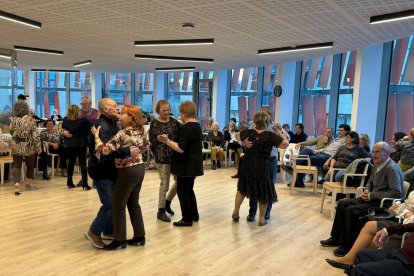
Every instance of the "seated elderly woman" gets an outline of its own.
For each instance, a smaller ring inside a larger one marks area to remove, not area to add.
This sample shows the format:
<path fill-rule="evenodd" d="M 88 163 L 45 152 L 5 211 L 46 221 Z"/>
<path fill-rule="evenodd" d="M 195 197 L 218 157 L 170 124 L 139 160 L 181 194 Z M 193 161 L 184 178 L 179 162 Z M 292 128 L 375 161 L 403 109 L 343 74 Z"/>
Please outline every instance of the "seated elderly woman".
<path fill-rule="evenodd" d="M 360 141 L 360 145 L 363 149 L 369 153 L 371 152 L 370 144 L 371 142 L 370 137 L 366 134 L 362 133 L 359 135 Z"/>
<path fill-rule="evenodd" d="M 235 136 L 236 134 L 236 130 L 234 121 L 230 121 L 228 125 L 228 129 L 224 131 L 224 140 L 228 142 L 227 147 L 227 153 L 228 153 L 230 149 L 235 151 L 235 168 L 238 169 L 239 161 L 240 156 L 243 152 L 241 144 L 237 141 Z"/>
<path fill-rule="evenodd" d="M 217 167 L 221 169 L 221 163 L 219 162 L 223 159 L 224 153 L 224 149 L 225 141 L 223 133 L 219 131 L 219 126 L 217 122 L 213 122 L 211 126 L 212 130 L 208 133 L 207 137 L 207 141 L 211 142 L 212 154 L 211 152 L 212 168 L 214 171 Z M 217 164 L 216 162 L 217 159 Z"/>
<path fill-rule="evenodd" d="M 59 154 L 61 167 L 62 167 L 62 176 L 65 176 L 66 172 L 66 149 L 62 144 L 63 138 L 62 134 L 54 128 L 55 123 L 52 119 L 48 119 L 43 123 L 47 130 L 43 130 L 40 134 L 40 139 L 43 145 L 43 149 L 40 155 L 41 159 L 40 162 L 40 166 L 43 172 L 43 179 L 48 180 L 50 179 L 48 172 L 48 159 L 47 148 L 49 153 Z M 51 162 L 54 162 L 53 158 Z"/>
<path fill-rule="evenodd" d="M 371 154 L 366 152 L 359 144 L 359 136 L 357 132 L 351 131 L 345 135 L 346 139 L 345 141 L 345 145 L 341 146 L 333 157 L 325 163 L 324 167 L 327 166 L 330 160 L 330 166 L 324 181 L 330 181 L 330 175 L 334 172 L 334 168 L 346 168 L 356 159 L 360 158 L 364 158 L 371 159 Z M 333 178 L 335 182 L 340 182 L 344 174 L 344 171 L 335 171 Z"/>
<path fill-rule="evenodd" d="M 368 221 L 362 229 L 359 234 L 357 238 L 349 252 L 345 256 L 334 259 L 326 259 L 327 262 L 334 267 L 345 270 L 346 271 L 350 270 L 355 261 L 358 252 L 363 249 L 368 249 L 379 248 L 374 244 L 373 240 L 377 232 L 385 228 L 390 226 L 400 224 L 395 220 L 381 220 L 377 221 Z M 411 192 L 405 201 L 405 202 L 399 205 L 395 203 L 389 208 L 389 211 L 394 211 L 396 215 L 396 219 L 403 219 L 403 224 L 414 223 L 414 192 Z"/>

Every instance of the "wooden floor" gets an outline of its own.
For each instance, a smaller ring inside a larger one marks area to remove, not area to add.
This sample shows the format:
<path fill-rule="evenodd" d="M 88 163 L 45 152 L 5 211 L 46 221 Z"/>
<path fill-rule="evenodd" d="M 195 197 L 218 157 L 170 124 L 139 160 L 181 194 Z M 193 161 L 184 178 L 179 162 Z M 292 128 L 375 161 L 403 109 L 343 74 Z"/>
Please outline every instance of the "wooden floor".
<path fill-rule="evenodd" d="M 333 257 L 332 248 L 324 248 L 319 245 L 319 240 L 329 237 L 332 222 L 328 219 L 329 213 L 319 214 L 320 194 L 316 198 L 310 190 L 298 192 L 291 195 L 285 184 L 277 184 L 276 188 L 280 201 L 274 205 L 271 218 L 268 225 L 259 228 L 256 223 L 249 223 L 245 220 L 248 210 L 248 200 L 243 203 L 240 223 L 233 223 L 231 218 L 237 181 L 229 177 L 235 172 L 234 168 L 221 169 L 214 171 L 206 167 L 204 176 L 197 178 L 195 190 L 199 206 L 200 221 L 190 228 L 177 228 L 156 219 L 159 181 L 156 170 L 147 170 L 141 194 L 141 200 L 147 236 L 147 244 L 143 247 L 131 247 L 113 252 L 94 249 L 83 235 L 88 229 L 100 206 L 96 190 L 83 191 L 79 188 L 68 190 L 66 186 L 66 179 L 59 176 L 50 181 L 34 180 L 39 189 L 32 191 L 25 191 L 19 196 L 13 195 L 13 186 L 10 180 L 0 187 L 0 275 L 181 275 L 343 275 L 342 271 L 330 267 L 323 259 Z M 179 203 L 177 198 L 173 200 L 172 208 L 177 212 L 172 221 L 180 219 Z M 131 227 L 128 220 L 128 236 L 131 237 Z M 75 180 L 81 177 L 76 175 Z"/>

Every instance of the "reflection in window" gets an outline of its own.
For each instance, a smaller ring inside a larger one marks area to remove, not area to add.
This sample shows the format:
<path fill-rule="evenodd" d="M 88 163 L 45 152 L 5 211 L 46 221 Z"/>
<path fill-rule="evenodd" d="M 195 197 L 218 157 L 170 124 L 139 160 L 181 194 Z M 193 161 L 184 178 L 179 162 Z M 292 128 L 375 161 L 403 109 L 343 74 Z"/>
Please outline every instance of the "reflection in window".
<path fill-rule="evenodd" d="M 134 104 L 138 106 L 141 110 L 148 113 L 152 113 L 153 109 L 153 92 L 154 74 L 152 73 L 136 73 L 135 76 L 136 81 L 135 90 L 135 99 Z"/>
<path fill-rule="evenodd" d="M 331 80 L 333 56 L 328 56 L 315 58 L 303 61 L 302 70 L 300 95 L 299 112 L 299 116 L 298 121 L 303 123 L 305 132 L 310 136 L 315 136 L 323 134 L 327 125 L 327 116 L 329 109 L 329 102 L 331 87 Z"/>
<path fill-rule="evenodd" d="M 131 104 L 131 73 L 111 73 L 107 72 L 109 73 L 104 74 L 104 93 L 103 97 L 108 97 L 112 99 L 120 106 L 124 104 Z"/>
<path fill-rule="evenodd" d="M 75 73 L 70 73 L 70 92 L 69 103 L 70 105 L 74 104 L 80 106 L 81 99 L 83 96 L 87 96 L 91 97 L 91 90 L 92 86 L 91 81 L 91 73 L 87 72 L 79 72 Z"/>
<path fill-rule="evenodd" d="M 168 73 L 168 100 L 171 106 L 171 111 L 176 118 L 180 115 L 179 106 L 181 102 L 189 100 L 189 101 L 193 101 L 193 72 L 175 72 L 173 73 Z"/>
<path fill-rule="evenodd" d="M 9 133 L 10 118 L 12 114 L 13 98 L 13 84 L 11 70 L 9 69 L 0 69 L 0 127 L 4 133 Z M 17 87 L 14 87 L 17 94 L 24 94 L 24 78 L 25 76 L 24 71 L 18 70 L 16 75 L 17 79 Z M 17 95 L 14 96 L 17 97 Z"/>
<path fill-rule="evenodd" d="M 414 114 L 413 110 L 414 102 L 414 69 L 413 36 L 414 35 L 393 41 L 391 73 L 389 87 L 388 103 L 385 136 L 385 141 L 390 142 L 393 136 L 393 133 L 400 131 L 407 133 L 414 125 Z"/>
<path fill-rule="evenodd" d="M 250 68 L 232 69 L 231 89 L 230 112 L 230 118 L 235 117 L 239 123 L 240 120 L 245 120 L 248 122 L 253 119 L 254 115 L 257 110 L 256 106 L 258 85 L 257 83 L 258 67 L 254 67 Z"/>
<path fill-rule="evenodd" d="M 280 68 L 276 65 L 268 65 L 264 67 L 263 95 L 262 98 L 262 106 L 266 106 L 269 107 L 269 111 L 274 115 L 274 113 L 276 109 L 276 98 L 273 93 L 273 90 L 276 85 L 280 85 L 281 81 L 281 77 L 282 70 L 277 70 Z"/>
<path fill-rule="evenodd" d="M 213 102 L 212 93 L 213 85 L 214 71 L 199 71 L 198 90 L 198 119 L 202 127 L 208 124 L 208 120 L 211 116 L 212 100 Z"/>
<path fill-rule="evenodd" d="M 337 120 L 336 124 L 337 128 L 340 124 L 351 124 L 352 106 L 354 86 L 355 73 L 356 57 L 356 51 L 351 51 L 342 54 L 341 67 L 341 71 L 340 86 L 338 103 Z"/>

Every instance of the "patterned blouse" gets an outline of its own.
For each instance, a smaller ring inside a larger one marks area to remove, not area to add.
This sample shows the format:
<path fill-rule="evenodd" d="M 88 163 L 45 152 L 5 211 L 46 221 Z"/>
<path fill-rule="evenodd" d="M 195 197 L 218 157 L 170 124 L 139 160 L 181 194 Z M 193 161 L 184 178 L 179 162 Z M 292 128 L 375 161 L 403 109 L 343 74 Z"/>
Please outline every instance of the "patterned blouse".
<path fill-rule="evenodd" d="M 10 134 L 12 135 L 11 148 L 11 154 L 18 156 L 30 156 L 36 154 L 37 150 L 40 146 L 39 132 L 37 129 L 35 122 L 30 116 L 26 115 L 22 117 L 12 117 L 10 127 Z"/>
<path fill-rule="evenodd" d="M 174 118 L 170 118 L 167 123 L 161 122 L 157 120 L 153 120 L 150 127 L 149 134 L 149 138 L 154 151 L 155 159 L 156 163 L 168 164 L 172 163 L 173 150 L 167 145 L 158 141 L 157 139 L 158 135 L 164 134 L 168 134 L 168 138 L 173 141 L 177 138 L 180 127 L 180 123 Z"/>
<path fill-rule="evenodd" d="M 135 146 L 139 149 L 138 155 L 131 156 L 121 159 L 115 159 L 115 164 L 117 168 L 122 168 L 134 166 L 139 164 L 143 164 L 142 152 L 144 151 L 148 144 L 147 135 L 144 130 L 134 130 L 130 127 L 121 130 L 109 141 L 105 144 L 101 141 L 99 137 L 95 137 L 95 148 L 96 152 L 95 154 L 99 160 L 101 155 L 108 155 L 113 152 L 120 148 Z"/>
<path fill-rule="evenodd" d="M 59 130 L 54 130 L 51 132 L 50 132 L 47 130 L 43 130 L 40 134 L 40 140 L 43 141 L 53 143 L 57 143 L 59 146 L 61 143 L 61 139 L 63 138 Z"/>

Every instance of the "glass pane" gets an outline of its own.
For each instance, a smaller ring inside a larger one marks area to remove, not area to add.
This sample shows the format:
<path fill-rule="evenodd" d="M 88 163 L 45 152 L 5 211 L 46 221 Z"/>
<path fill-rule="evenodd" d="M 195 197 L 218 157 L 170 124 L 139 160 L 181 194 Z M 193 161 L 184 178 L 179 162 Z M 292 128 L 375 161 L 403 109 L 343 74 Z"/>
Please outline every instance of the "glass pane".
<path fill-rule="evenodd" d="M 333 55 L 323 57 L 304 60 L 302 66 L 302 70 L 300 96 L 299 111 L 298 121 L 304 124 L 305 133 L 311 136 L 315 136 L 323 134 L 326 129 L 329 109 L 329 101 L 331 89 L 331 79 Z"/>
<path fill-rule="evenodd" d="M 251 68 L 244 68 L 236 69 L 232 70 L 231 90 L 230 109 L 230 118 L 234 118 L 238 121 L 244 120 L 248 122 L 253 119 L 254 115 L 257 111 L 256 101 L 257 93 L 257 81 L 258 67 L 253 67 Z"/>
<path fill-rule="evenodd" d="M 391 142 L 394 132 L 403 132 L 408 133 L 410 129 L 414 126 L 414 114 L 413 110 L 414 102 L 414 69 L 413 36 L 414 35 L 396 40 L 394 39 L 392 56 L 391 73 L 389 87 L 388 103 L 385 136 L 385 141 Z"/>
<path fill-rule="evenodd" d="M 152 113 L 153 109 L 153 90 L 154 74 L 152 73 L 136 73 L 135 76 L 136 81 L 135 88 L 135 102 L 134 100 L 135 105 L 136 105 L 141 108 L 141 110 L 148 113 Z"/>
<path fill-rule="evenodd" d="M 180 115 L 179 108 L 180 103 L 187 100 L 193 101 L 193 72 L 175 72 L 173 73 L 168 73 L 168 100 L 171 106 L 171 111 L 176 118 Z"/>
<path fill-rule="evenodd" d="M 59 113 L 62 117 L 66 115 L 66 111 L 69 104 L 67 100 L 66 79 L 69 73 L 59 72 L 36 72 L 36 103 L 35 114 L 42 118 L 49 118 L 53 113 L 53 109 L 57 109 Z"/>
<path fill-rule="evenodd" d="M 12 114 L 12 90 L 11 69 L 0 69 L 0 122 L 0 126 L 3 132 L 5 133 L 9 132 L 10 118 Z"/>
<path fill-rule="evenodd" d="M 350 51 L 342 54 L 341 67 L 341 71 L 340 86 L 338 104 L 337 117 L 336 128 L 341 124 L 351 124 L 352 110 L 353 95 L 354 87 L 355 71 L 356 59 L 356 51 Z"/>
<path fill-rule="evenodd" d="M 106 73 L 104 78 L 105 84 L 104 89 L 104 93 L 103 97 L 109 97 L 113 99 L 120 107 L 124 104 L 131 104 L 131 73 Z"/>
<path fill-rule="evenodd" d="M 266 106 L 269 107 L 269 111 L 273 114 L 274 114 L 276 106 L 276 98 L 273 93 L 273 90 L 276 85 L 280 85 L 281 81 L 281 70 L 278 70 L 278 66 L 276 65 L 267 65 L 264 69 L 263 93 L 262 100 L 262 106 Z"/>
<path fill-rule="evenodd" d="M 198 119 L 200 122 L 202 127 L 208 123 L 208 118 L 212 116 L 211 115 L 212 91 L 213 81 L 211 81 L 203 80 L 199 81 L 199 92 L 198 101 L 199 99 L 198 106 Z"/>

